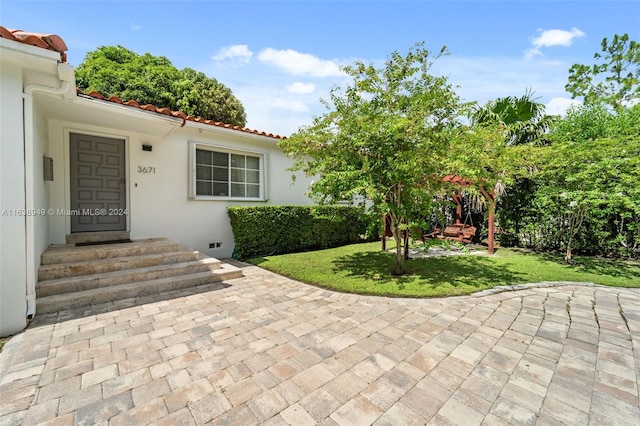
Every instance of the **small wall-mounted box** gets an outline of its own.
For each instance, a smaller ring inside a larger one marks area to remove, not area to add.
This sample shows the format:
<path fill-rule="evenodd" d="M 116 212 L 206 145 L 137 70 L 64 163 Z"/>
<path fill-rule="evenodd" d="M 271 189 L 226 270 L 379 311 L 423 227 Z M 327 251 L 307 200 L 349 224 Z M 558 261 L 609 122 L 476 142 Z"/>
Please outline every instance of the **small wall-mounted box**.
<path fill-rule="evenodd" d="M 147 144 L 143 144 L 142 146 L 142 150 L 144 151 L 148 151 L 151 152 L 152 150 L 152 145 Z"/>
<path fill-rule="evenodd" d="M 43 176 L 45 181 L 52 181 L 54 180 L 53 163 L 53 158 L 44 156 L 46 157 L 43 157 Z"/>

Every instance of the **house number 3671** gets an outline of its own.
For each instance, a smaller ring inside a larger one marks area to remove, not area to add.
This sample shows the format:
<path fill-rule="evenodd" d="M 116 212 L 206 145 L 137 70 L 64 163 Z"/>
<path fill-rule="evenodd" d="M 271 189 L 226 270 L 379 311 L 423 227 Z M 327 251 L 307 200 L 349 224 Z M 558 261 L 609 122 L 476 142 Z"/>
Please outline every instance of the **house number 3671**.
<path fill-rule="evenodd" d="M 139 173 L 146 174 L 155 174 L 156 172 L 156 168 L 154 167 L 142 166 L 138 166 L 137 172 Z"/>

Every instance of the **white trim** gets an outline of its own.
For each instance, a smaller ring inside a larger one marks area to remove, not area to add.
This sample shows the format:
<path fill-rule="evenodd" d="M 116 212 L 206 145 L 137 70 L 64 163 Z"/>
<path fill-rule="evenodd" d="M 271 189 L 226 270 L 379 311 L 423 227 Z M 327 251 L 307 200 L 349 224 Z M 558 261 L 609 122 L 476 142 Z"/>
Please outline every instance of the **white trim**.
<path fill-rule="evenodd" d="M 267 201 L 266 170 L 266 152 L 247 149 L 240 149 L 233 147 L 190 140 L 188 143 L 189 173 L 188 200 L 195 201 L 222 201 L 245 202 L 262 202 Z M 259 184 L 260 190 L 260 197 L 254 197 L 211 196 L 196 195 L 196 168 L 195 153 L 198 148 L 207 150 L 242 155 L 250 155 L 258 158 L 260 166 L 260 180 Z"/>

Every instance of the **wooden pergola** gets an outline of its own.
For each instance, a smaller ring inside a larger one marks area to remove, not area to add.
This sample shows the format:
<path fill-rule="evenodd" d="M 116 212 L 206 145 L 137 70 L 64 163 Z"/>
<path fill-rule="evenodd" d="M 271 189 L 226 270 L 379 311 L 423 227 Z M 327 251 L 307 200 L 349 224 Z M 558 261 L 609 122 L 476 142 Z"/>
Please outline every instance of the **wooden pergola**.
<path fill-rule="evenodd" d="M 446 175 L 442 180 L 453 185 L 458 187 L 458 190 L 451 195 L 456 205 L 456 223 L 460 225 L 462 216 L 462 188 L 469 187 L 477 187 L 487 202 L 489 214 L 488 221 L 488 250 L 490 254 L 494 254 L 494 233 L 495 213 L 497 201 L 494 187 L 488 190 L 482 185 L 477 184 L 472 181 L 457 175 Z"/>

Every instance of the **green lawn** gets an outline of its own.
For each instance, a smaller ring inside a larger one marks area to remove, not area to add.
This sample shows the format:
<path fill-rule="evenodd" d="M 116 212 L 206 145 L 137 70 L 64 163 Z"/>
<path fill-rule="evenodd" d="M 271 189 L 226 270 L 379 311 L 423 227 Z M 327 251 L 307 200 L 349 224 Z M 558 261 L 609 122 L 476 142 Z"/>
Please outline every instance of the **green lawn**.
<path fill-rule="evenodd" d="M 435 297 L 467 294 L 501 285 L 509 285 L 547 281 L 574 281 L 624 287 L 640 287 L 640 262 L 580 257 L 576 257 L 576 265 L 565 265 L 561 255 L 536 253 L 507 249 L 499 249 L 494 256 L 466 255 L 439 257 L 408 260 L 405 265 L 407 273 L 401 277 L 389 274 L 394 264 L 394 255 L 380 251 L 380 242 L 350 245 L 331 249 L 249 259 L 249 262 L 269 270 L 303 282 L 339 291 L 362 294 L 409 297 Z"/>

